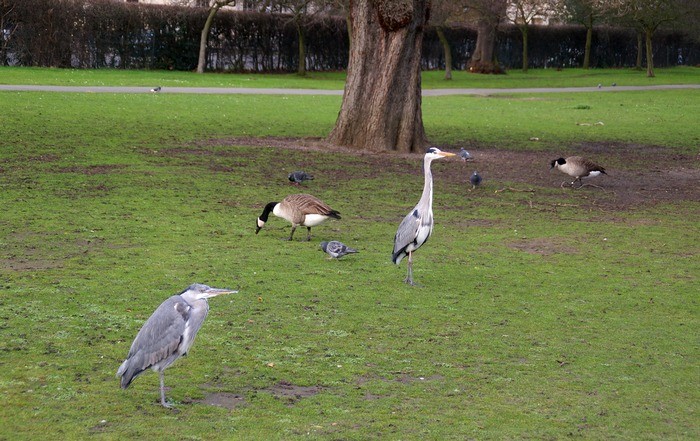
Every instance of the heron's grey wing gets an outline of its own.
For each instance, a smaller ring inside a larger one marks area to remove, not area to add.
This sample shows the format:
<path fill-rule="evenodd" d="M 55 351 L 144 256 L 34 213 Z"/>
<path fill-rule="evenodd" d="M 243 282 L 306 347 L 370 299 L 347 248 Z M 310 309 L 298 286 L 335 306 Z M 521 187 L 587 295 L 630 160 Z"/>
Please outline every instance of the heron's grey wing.
<path fill-rule="evenodd" d="M 393 254 L 395 255 L 403 250 L 416 239 L 419 230 L 420 222 L 419 210 L 414 208 L 402 221 L 399 226 L 395 236 Z"/>
<path fill-rule="evenodd" d="M 122 377 L 121 386 L 125 389 L 135 377 L 147 369 L 165 360 L 176 352 L 181 342 L 189 312 L 190 306 L 177 294 L 169 298 L 158 307 L 146 322 L 138 333 L 131 347 L 127 358 L 119 369 L 117 375 Z"/>

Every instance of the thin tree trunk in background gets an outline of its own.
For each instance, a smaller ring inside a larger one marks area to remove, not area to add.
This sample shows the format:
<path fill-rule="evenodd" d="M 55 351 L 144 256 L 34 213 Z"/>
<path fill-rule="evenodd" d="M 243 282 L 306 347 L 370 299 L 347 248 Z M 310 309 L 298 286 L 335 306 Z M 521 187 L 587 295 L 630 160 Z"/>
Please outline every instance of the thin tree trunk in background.
<path fill-rule="evenodd" d="M 588 17 L 588 22 L 586 26 L 586 36 L 584 56 L 583 69 L 590 69 L 590 59 L 592 43 L 593 25 L 593 18 L 591 13 Z"/>
<path fill-rule="evenodd" d="M 527 25 L 523 25 L 525 26 L 521 26 L 521 30 L 523 43 L 522 56 L 522 71 L 527 73 L 529 64 L 528 53 L 528 31 L 529 29 Z"/>
<path fill-rule="evenodd" d="M 445 80 L 452 80 L 452 59 L 451 48 L 442 28 L 443 27 L 437 26 L 436 30 L 439 40 L 442 46 L 445 58 Z"/>
<path fill-rule="evenodd" d="M 201 33 L 200 40 L 198 62 L 196 73 L 204 73 L 206 66 L 206 52 L 208 36 L 215 16 L 221 5 L 215 3 L 210 10 L 209 14 L 206 21 Z"/>
<path fill-rule="evenodd" d="M 300 76 L 305 76 L 306 72 L 305 63 L 306 54 L 305 49 L 305 36 L 302 27 L 300 23 L 296 23 L 296 27 L 298 36 L 298 40 L 299 44 L 298 49 L 298 65 L 297 74 Z"/>
<path fill-rule="evenodd" d="M 409 152 L 422 151 L 427 144 L 421 112 L 421 53 L 423 34 L 429 11 L 429 0 L 353 0 L 351 4 L 352 37 L 349 63 L 342 105 L 334 128 L 327 139 L 332 144 L 367 150 Z"/>
<path fill-rule="evenodd" d="M 638 70 L 642 70 L 643 52 L 643 36 L 640 30 L 637 33 L 637 53 L 636 64 L 635 68 Z"/>
<path fill-rule="evenodd" d="M 655 77 L 654 71 L 653 58 L 652 38 L 653 30 L 649 29 L 645 29 L 646 44 L 646 48 L 647 70 L 647 77 Z"/>

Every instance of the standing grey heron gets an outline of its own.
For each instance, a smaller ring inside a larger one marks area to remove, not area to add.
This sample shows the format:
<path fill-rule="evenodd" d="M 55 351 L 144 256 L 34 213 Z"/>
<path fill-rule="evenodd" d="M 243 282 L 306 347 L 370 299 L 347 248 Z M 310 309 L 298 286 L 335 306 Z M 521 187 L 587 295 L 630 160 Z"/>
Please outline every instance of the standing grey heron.
<path fill-rule="evenodd" d="M 135 378 L 150 368 L 160 373 L 160 384 L 161 404 L 167 408 L 173 407 L 165 401 L 164 371 L 181 356 L 186 355 L 206 317 L 209 309 L 207 299 L 219 295 L 239 292 L 234 290 L 213 288 L 202 284 L 193 284 L 179 294 L 172 296 L 163 302 L 154 312 L 139 331 L 131 346 L 126 360 L 122 363 L 117 372 L 117 377 L 121 379 L 121 388 L 126 389 Z"/>
<path fill-rule="evenodd" d="M 580 184 L 579 189 L 584 185 L 581 179 L 584 177 L 594 177 L 603 174 L 607 174 L 604 168 L 597 164 L 589 160 L 579 156 L 573 156 L 565 158 L 559 158 L 550 162 L 550 170 L 555 168 L 567 174 L 575 179 L 571 183 L 572 188 L 577 180 Z M 561 186 L 565 185 L 563 182 Z"/>
<path fill-rule="evenodd" d="M 294 232 L 298 226 L 307 226 L 307 241 L 311 240 L 311 227 L 318 225 L 330 218 L 341 220 L 339 212 L 330 208 L 328 205 L 319 199 L 309 194 L 293 194 L 286 197 L 280 202 L 269 202 L 265 207 L 262 213 L 256 220 L 256 235 L 268 220 L 270 213 L 287 220 L 292 224 L 292 229 L 288 240 L 292 240 Z"/>
<path fill-rule="evenodd" d="M 418 203 L 408 215 L 401 222 L 395 235 L 392 262 L 398 265 L 404 257 L 408 256 L 408 272 L 405 282 L 411 285 L 415 285 L 412 275 L 412 253 L 423 245 L 431 235 L 434 223 L 432 207 L 433 193 L 433 181 L 430 167 L 432 160 L 457 155 L 453 153 L 443 152 L 432 146 L 426 152 L 423 165 L 424 173 L 424 186 L 421 198 Z"/>

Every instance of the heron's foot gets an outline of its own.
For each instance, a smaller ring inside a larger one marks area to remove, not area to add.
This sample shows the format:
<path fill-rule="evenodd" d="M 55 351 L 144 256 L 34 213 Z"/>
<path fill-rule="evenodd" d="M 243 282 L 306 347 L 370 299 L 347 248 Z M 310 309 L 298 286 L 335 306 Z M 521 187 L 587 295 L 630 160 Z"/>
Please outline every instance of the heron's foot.
<path fill-rule="evenodd" d="M 413 279 L 408 277 L 403 281 L 407 284 L 411 286 L 419 287 L 423 286 L 418 283 L 413 281 Z"/>

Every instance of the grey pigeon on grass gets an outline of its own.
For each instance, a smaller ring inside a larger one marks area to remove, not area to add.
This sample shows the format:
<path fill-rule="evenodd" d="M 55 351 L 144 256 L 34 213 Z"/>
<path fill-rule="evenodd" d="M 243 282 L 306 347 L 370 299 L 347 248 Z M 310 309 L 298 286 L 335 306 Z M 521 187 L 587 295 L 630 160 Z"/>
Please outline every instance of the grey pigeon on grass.
<path fill-rule="evenodd" d="M 291 173 L 288 176 L 289 181 L 293 183 L 294 184 L 299 185 L 305 181 L 309 180 L 313 180 L 314 178 L 313 176 L 303 171 L 295 171 Z"/>
<path fill-rule="evenodd" d="M 345 255 L 353 253 L 359 253 L 356 249 L 351 248 L 347 246 L 341 242 L 337 241 L 332 241 L 328 242 L 323 240 L 320 245 L 321 249 L 328 254 L 331 258 L 335 258 L 337 259 Z"/>

